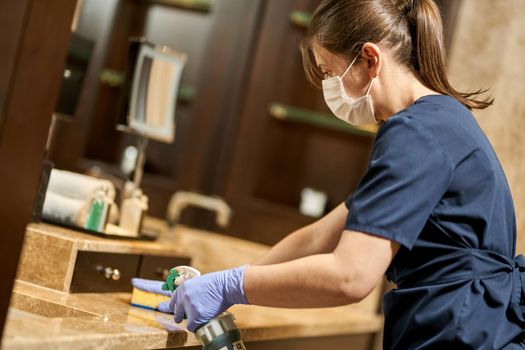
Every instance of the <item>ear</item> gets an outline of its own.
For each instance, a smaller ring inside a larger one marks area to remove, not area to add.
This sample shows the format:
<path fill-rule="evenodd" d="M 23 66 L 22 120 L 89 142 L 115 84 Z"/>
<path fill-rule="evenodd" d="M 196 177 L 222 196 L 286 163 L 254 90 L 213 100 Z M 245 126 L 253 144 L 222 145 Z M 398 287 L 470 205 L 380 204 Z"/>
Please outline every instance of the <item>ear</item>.
<path fill-rule="evenodd" d="M 381 50 L 378 45 L 373 43 L 367 42 L 362 46 L 362 55 L 364 59 L 367 63 L 368 70 L 370 78 L 374 78 L 378 76 L 382 66 L 383 60 L 383 54 Z"/>

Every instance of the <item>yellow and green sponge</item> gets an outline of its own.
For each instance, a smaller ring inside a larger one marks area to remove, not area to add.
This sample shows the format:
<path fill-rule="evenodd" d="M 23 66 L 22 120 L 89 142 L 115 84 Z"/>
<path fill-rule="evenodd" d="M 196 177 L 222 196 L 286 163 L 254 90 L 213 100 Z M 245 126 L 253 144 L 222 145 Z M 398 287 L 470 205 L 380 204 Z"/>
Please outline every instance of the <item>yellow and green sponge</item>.
<path fill-rule="evenodd" d="M 159 310 L 159 304 L 169 301 L 171 298 L 172 292 L 163 290 L 161 287 L 163 283 L 162 281 L 150 280 L 137 278 L 133 278 L 132 281 L 133 288 L 131 300 L 131 305 L 148 309 Z"/>
<path fill-rule="evenodd" d="M 151 280 L 136 278 L 132 279 L 133 290 L 132 294 L 131 303 L 134 306 L 167 312 L 167 305 L 165 302 L 169 301 L 176 288 L 182 284 L 185 280 L 200 276 L 201 272 L 191 266 L 178 266 L 171 269 L 165 282 L 155 280 Z"/>

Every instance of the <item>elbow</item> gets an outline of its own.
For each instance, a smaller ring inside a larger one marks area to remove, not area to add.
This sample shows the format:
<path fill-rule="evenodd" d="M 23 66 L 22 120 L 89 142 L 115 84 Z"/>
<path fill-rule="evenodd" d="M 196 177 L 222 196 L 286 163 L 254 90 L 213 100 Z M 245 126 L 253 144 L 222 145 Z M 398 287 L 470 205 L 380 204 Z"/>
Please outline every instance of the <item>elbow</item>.
<path fill-rule="evenodd" d="M 339 287 L 341 296 L 344 298 L 346 304 L 358 303 L 367 297 L 375 288 L 377 284 L 377 281 L 364 271 L 346 271 L 342 277 Z"/>

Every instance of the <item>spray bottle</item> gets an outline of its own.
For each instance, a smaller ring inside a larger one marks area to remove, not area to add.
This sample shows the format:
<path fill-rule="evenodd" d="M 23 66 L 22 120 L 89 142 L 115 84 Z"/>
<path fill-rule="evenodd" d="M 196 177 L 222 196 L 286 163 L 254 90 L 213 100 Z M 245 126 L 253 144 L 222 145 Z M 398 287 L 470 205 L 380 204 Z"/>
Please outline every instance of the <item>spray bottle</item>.
<path fill-rule="evenodd" d="M 196 338 L 200 341 L 203 346 L 203 350 L 246 350 L 241 338 L 241 334 L 235 323 L 234 315 L 228 312 L 224 312 L 201 326 L 196 330 L 195 334 Z M 165 282 L 162 286 L 162 290 L 168 290 L 173 291 L 186 280 L 201 275 L 199 271 L 194 268 L 187 266 L 179 266 L 171 269 Z"/>

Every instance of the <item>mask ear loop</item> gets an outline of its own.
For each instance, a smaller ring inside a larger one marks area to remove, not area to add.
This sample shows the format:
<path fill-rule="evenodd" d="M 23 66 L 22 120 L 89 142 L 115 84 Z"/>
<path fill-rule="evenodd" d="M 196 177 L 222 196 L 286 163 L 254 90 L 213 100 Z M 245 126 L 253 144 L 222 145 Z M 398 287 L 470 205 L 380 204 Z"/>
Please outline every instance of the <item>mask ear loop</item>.
<path fill-rule="evenodd" d="M 345 71 L 340 77 L 342 80 L 344 77 L 353 65 L 359 56 L 359 53 L 352 61 Z"/>
<path fill-rule="evenodd" d="M 369 95 L 372 85 L 375 79 L 375 77 L 373 77 L 368 88 L 365 96 Z"/>
<path fill-rule="evenodd" d="M 371 90 L 372 85 L 374 81 L 376 78 L 377 77 L 373 77 L 371 80 L 370 84 L 368 88 L 365 96 L 369 95 Z"/>

